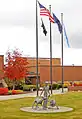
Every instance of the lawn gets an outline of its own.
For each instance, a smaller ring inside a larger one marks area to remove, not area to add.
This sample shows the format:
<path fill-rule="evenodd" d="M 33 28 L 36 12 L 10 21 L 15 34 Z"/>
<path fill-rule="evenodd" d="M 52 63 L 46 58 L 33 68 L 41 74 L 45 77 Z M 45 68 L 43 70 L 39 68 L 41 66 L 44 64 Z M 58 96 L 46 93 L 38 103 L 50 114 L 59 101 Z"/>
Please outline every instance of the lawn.
<path fill-rule="evenodd" d="M 38 119 L 82 119 L 82 92 L 70 92 L 72 93 L 68 93 L 54 96 L 53 94 L 52 98 L 56 99 L 56 100 L 58 104 L 58 105 L 62 106 L 66 106 L 74 108 L 75 109 L 71 112 L 59 113 L 54 114 L 56 113 L 50 114 L 41 114 L 29 113 L 20 111 L 20 107 L 27 106 L 31 106 L 34 99 L 35 98 L 26 98 L 20 99 L 10 100 L 4 101 L 0 101 L 0 119 L 35 119 L 33 118 Z"/>

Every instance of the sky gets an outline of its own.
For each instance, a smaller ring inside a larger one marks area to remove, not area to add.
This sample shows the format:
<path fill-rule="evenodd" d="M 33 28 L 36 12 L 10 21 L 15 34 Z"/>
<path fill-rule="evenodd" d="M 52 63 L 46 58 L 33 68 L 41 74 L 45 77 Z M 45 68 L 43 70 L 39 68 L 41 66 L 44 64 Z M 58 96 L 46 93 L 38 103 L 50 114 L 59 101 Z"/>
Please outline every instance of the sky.
<path fill-rule="evenodd" d="M 22 51 L 25 56 L 35 57 L 36 55 L 36 0 L 0 0 L 0 38 L 1 42 L 0 47 L 0 55 L 5 55 L 7 50 L 10 49 L 18 48 Z M 82 51 L 82 15 L 81 17 L 82 9 L 82 0 L 40 0 L 38 1 L 48 9 L 50 4 L 51 6 L 51 11 L 55 13 L 59 20 L 61 20 L 61 13 L 63 13 L 63 20 L 66 30 L 70 45 L 70 48 L 68 48 L 64 36 L 64 65 L 73 65 L 71 64 L 78 65 L 82 65 L 82 55 L 81 57 Z M 49 40 L 49 21 L 48 17 L 43 17 L 43 20 L 48 33 L 47 32 L 47 36 L 44 36 L 41 26 L 41 22 L 40 9 L 38 5 L 38 30 L 39 50 L 39 57 L 50 57 Z M 56 24 L 52 24 L 52 47 L 53 51 L 52 53 L 54 58 L 60 58 L 61 56 L 61 36 L 59 32 Z"/>

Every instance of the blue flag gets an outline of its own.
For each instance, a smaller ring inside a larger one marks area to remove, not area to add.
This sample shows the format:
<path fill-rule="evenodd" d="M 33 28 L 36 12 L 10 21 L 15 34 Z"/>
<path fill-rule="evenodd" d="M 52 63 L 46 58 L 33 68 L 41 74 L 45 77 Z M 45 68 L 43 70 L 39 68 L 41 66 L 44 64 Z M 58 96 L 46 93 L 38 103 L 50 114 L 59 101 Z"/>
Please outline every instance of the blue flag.
<path fill-rule="evenodd" d="M 59 20 L 55 15 L 53 12 L 54 23 L 57 23 L 59 32 L 62 33 L 62 26 Z"/>
<path fill-rule="evenodd" d="M 70 48 L 69 42 L 68 39 L 66 32 L 66 30 L 64 25 L 63 23 L 64 34 L 66 41 L 68 47 Z"/>

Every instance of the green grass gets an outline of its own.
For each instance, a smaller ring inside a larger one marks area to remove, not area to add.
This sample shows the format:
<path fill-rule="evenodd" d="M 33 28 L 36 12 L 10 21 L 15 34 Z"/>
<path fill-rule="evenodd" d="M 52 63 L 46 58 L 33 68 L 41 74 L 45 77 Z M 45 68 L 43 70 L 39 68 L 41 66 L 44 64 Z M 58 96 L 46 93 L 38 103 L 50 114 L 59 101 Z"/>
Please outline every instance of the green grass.
<path fill-rule="evenodd" d="M 74 108 L 75 109 L 71 112 L 60 113 L 46 114 L 39 114 L 24 112 L 20 111 L 20 107 L 27 106 L 31 106 L 33 102 L 34 98 L 26 98 L 20 99 L 10 100 L 4 101 L 0 101 L 0 119 L 82 119 L 82 92 L 74 92 L 72 93 L 73 92 L 69 93 L 53 96 L 55 95 L 52 96 L 53 99 L 56 99 L 56 101 L 58 104 L 58 105 L 62 106 L 66 106 Z"/>

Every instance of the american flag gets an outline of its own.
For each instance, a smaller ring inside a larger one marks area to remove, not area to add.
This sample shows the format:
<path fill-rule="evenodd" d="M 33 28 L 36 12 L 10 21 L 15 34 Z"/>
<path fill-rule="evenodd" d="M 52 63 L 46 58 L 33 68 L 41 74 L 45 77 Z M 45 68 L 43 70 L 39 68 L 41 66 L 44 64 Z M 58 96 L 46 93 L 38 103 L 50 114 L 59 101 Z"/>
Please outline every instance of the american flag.
<path fill-rule="evenodd" d="M 50 22 L 54 23 L 54 19 L 51 15 L 48 9 L 47 9 L 42 5 L 38 2 L 40 9 L 40 15 L 43 16 L 48 16 L 50 21 Z"/>

